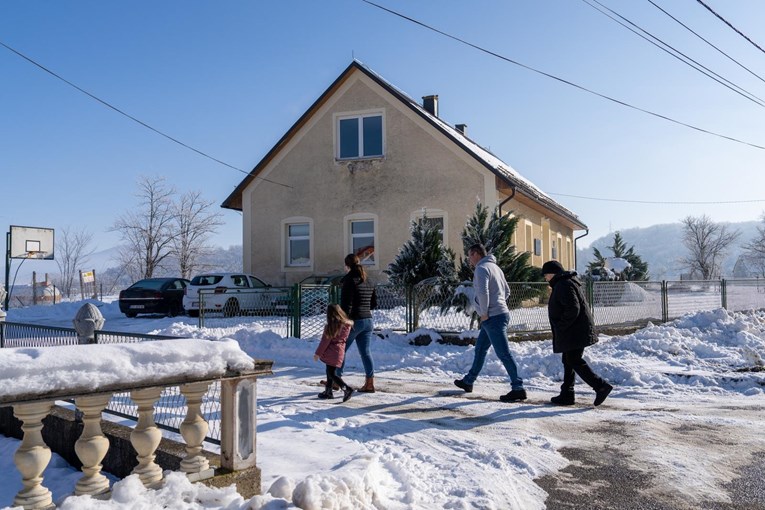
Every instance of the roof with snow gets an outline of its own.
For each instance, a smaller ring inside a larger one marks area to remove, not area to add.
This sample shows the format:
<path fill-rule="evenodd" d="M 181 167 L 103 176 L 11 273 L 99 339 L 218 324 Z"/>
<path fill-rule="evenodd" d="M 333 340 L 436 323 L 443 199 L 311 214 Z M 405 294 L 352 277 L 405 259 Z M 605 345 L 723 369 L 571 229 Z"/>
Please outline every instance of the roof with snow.
<path fill-rule="evenodd" d="M 415 100 L 380 76 L 358 60 L 354 60 L 297 121 L 242 181 L 223 203 L 222 207 L 242 211 L 242 192 L 257 176 L 325 101 L 356 71 L 362 72 L 423 118 L 493 173 L 508 186 L 561 215 L 581 229 L 588 228 L 574 213 L 557 202 L 487 149 L 481 146 L 458 130 L 427 110 Z"/>

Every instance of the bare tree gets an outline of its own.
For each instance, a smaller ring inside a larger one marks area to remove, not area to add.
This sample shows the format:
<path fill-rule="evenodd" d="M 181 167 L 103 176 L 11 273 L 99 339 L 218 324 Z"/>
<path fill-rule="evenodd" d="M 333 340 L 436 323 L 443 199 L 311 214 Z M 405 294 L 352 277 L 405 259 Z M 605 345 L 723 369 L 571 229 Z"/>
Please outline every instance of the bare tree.
<path fill-rule="evenodd" d="M 121 234 L 123 245 L 121 261 L 125 266 L 126 272 L 135 278 L 151 278 L 157 270 L 162 268 L 163 261 L 172 254 L 173 242 L 174 210 L 172 198 L 175 190 L 167 185 L 162 177 L 141 177 L 138 183 L 137 197 L 139 202 L 135 210 L 125 213 L 116 220 L 111 229 Z"/>
<path fill-rule="evenodd" d="M 79 268 L 86 263 L 94 251 L 90 246 L 93 239 L 93 234 L 85 229 L 75 230 L 70 227 L 65 227 L 60 232 L 56 239 L 56 261 L 59 271 L 59 287 L 63 295 L 67 297 L 71 297 L 76 275 Z"/>
<path fill-rule="evenodd" d="M 683 226 L 683 243 L 690 252 L 688 257 L 682 260 L 683 264 L 690 269 L 691 273 L 698 273 L 704 281 L 719 276 L 720 265 L 730 246 L 740 235 L 740 231 L 736 230 L 729 232 L 727 226 L 715 223 L 707 215 L 699 217 L 688 216 L 682 220 Z"/>
<path fill-rule="evenodd" d="M 765 277 L 765 227 L 761 226 L 757 228 L 758 233 L 751 241 L 743 246 L 746 255 L 761 276 Z M 761 218 L 764 224 L 765 222 L 765 213 L 764 212 Z"/>
<path fill-rule="evenodd" d="M 216 232 L 216 228 L 222 224 L 222 215 L 211 211 L 214 202 L 204 200 L 199 192 L 188 192 L 181 196 L 179 201 L 173 204 L 174 232 L 172 239 L 173 253 L 179 264 L 180 273 L 182 278 L 190 278 L 196 271 L 205 269 L 206 265 L 202 262 L 205 256 L 210 253 L 211 247 L 206 243 L 210 235 Z"/>

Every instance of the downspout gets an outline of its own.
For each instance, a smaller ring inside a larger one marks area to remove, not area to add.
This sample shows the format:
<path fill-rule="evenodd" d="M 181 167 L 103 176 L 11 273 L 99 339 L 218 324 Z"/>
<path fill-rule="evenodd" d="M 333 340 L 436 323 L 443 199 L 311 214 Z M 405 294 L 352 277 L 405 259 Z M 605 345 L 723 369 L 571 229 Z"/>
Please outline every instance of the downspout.
<path fill-rule="evenodd" d="M 499 215 L 501 218 L 502 214 L 502 206 L 511 200 L 514 196 L 516 192 L 516 190 L 515 186 L 511 186 L 511 189 L 512 193 L 504 200 L 500 203 L 498 207 Z"/>
<path fill-rule="evenodd" d="M 573 268 L 576 272 L 577 266 L 577 248 L 576 243 L 577 245 L 577 240 L 586 236 L 589 234 L 589 229 L 586 229 L 585 233 L 579 236 L 574 239 L 574 268 Z"/>

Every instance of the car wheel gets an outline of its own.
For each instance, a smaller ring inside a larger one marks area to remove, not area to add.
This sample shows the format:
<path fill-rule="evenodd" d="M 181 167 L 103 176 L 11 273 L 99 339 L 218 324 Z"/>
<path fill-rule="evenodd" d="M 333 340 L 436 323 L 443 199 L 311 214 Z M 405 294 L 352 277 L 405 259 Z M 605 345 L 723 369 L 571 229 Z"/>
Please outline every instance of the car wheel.
<path fill-rule="evenodd" d="M 175 317 L 182 314 L 182 306 L 178 303 L 170 303 L 168 310 L 167 316 L 170 317 Z"/>
<path fill-rule="evenodd" d="M 199 310 L 188 310 L 187 313 L 189 317 L 195 318 L 199 316 Z"/>
<path fill-rule="evenodd" d="M 126 312 L 125 314 L 127 318 L 135 318 L 137 315 L 137 313 L 133 312 Z"/>
<path fill-rule="evenodd" d="M 239 304 L 237 300 L 232 298 L 227 301 L 226 302 L 223 309 L 224 317 L 233 317 L 239 315 L 240 311 Z"/>

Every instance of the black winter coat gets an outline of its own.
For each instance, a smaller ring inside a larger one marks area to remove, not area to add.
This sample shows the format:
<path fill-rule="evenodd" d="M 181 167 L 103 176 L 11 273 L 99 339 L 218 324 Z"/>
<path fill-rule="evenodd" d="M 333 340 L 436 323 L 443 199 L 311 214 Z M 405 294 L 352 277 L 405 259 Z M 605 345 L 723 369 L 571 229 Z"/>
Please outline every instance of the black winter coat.
<path fill-rule="evenodd" d="M 598 337 L 594 328 L 594 323 L 590 309 L 585 298 L 581 283 L 576 277 L 576 272 L 568 271 L 556 275 L 550 281 L 552 291 L 549 299 L 548 310 L 549 319 L 553 335 L 553 352 L 560 353 L 583 348 L 597 343 Z"/>
<path fill-rule="evenodd" d="M 357 272 L 351 271 L 342 278 L 341 301 L 340 306 L 350 319 L 356 320 L 372 318 L 371 309 L 376 308 L 376 294 L 374 285 L 367 280 L 361 281 L 361 275 Z"/>

